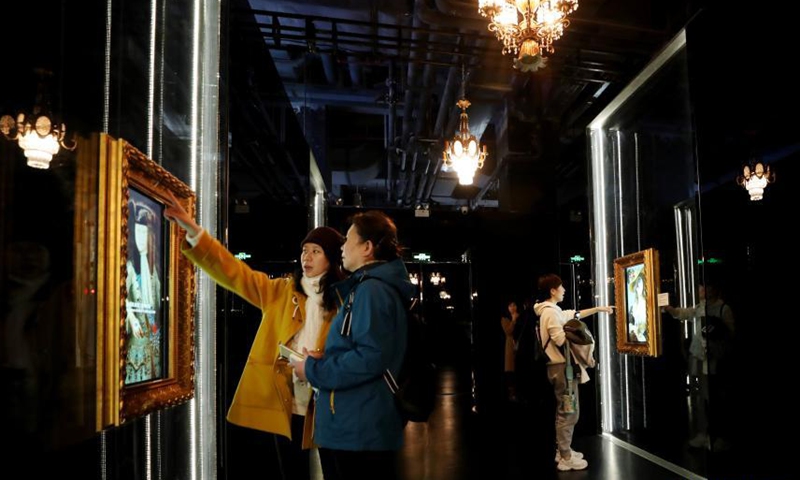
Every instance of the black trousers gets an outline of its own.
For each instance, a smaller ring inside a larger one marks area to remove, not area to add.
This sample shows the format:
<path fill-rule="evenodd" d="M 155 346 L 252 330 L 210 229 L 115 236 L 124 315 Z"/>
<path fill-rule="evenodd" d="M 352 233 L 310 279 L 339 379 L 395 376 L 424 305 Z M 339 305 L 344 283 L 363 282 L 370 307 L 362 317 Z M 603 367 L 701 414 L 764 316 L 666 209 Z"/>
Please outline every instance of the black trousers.
<path fill-rule="evenodd" d="M 397 451 L 350 451 L 319 448 L 320 459 L 325 480 L 397 480 Z"/>
<path fill-rule="evenodd" d="M 291 425 L 292 437 L 292 441 L 280 435 L 274 435 L 280 468 L 281 480 L 310 480 L 310 449 L 302 450 L 303 429 L 305 417 L 298 415 L 292 415 Z"/>

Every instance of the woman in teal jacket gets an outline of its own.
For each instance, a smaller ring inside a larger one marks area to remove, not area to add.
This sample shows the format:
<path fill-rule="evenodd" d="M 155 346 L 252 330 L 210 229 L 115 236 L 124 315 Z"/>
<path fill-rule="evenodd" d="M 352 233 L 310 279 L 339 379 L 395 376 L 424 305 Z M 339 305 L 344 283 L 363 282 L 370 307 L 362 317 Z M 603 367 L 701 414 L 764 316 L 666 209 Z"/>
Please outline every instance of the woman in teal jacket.
<path fill-rule="evenodd" d="M 407 329 L 405 301 L 415 293 L 401 258 L 396 227 L 391 219 L 380 211 L 370 211 L 355 215 L 346 237 L 342 258 L 344 268 L 354 273 L 351 277 L 335 286 L 344 305 L 334 319 L 327 338 L 324 355 L 319 358 L 308 356 L 304 363 L 294 363 L 298 377 L 305 376 L 313 386 L 319 390 L 315 425 L 315 441 L 319 446 L 325 480 L 350 480 L 364 478 L 396 479 L 396 452 L 401 448 L 404 423 L 395 405 L 393 396 L 382 375 L 387 368 L 397 377 L 405 353 Z"/>

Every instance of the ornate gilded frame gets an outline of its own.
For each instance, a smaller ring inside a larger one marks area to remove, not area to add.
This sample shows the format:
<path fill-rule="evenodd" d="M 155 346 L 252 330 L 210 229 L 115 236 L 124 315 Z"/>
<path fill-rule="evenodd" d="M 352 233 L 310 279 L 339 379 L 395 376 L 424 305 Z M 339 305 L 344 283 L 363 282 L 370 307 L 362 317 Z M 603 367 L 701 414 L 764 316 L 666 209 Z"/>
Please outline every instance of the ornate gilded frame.
<path fill-rule="evenodd" d="M 657 304 L 658 291 L 660 283 L 659 258 L 657 250 L 651 248 L 614 259 L 616 307 L 617 350 L 621 353 L 656 357 L 661 354 L 662 342 L 660 309 Z M 644 287 L 642 291 L 637 291 L 640 284 Z M 641 318 L 643 313 L 646 318 Z"/>
<path fill-rule="evenodd" d="M 170 191 L 193 216 L 195 208 L 195 194 L 188 186 L 124 140 L 101 135 L 100 150 L 98 214 L 98 346 L 97 387 L 98 396 L 97 429 L 123 424 L 130 419 L 189 400 L 194 394 L 194 298 L 195 294 L 194 267 L 181 253 L 178 226 L 163 219 L 162 212 Z M 132 195 L 155 206 L 161 235 L 159 264 L 157 268 L 162 272 L 158 314 L 161 322 L 152 331 L 158 331 L 159 373 L 146 381 L 126 382 L 126 359 L 132 335 L 126 316 L 128 312 L 128 261 L 129 205 Z"/>

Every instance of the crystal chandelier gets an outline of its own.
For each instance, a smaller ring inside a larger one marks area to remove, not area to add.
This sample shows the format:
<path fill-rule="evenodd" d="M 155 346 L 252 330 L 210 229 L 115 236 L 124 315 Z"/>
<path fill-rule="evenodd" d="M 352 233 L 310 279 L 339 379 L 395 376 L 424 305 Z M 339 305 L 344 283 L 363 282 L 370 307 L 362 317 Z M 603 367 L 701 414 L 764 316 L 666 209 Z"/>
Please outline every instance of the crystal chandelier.
<path fill-rule="evenodd" d="M 475 136 L 470 133 L 468 115 L 465 110 L 472 104 L 466 98 L 465 89 L 466 79 L 462 63 L 462 94 L 456 105 L 462 110 L 460 115 L 459 128 L 452 141 L 445 141 L 445 147 L 443 153 L 443 161 L 447 170 L 456 170 L 461 185 L 472 185 L 476 170 L 482 168 L 486 157 L 488 154 L 485 144 L 482 149 Z"/>
<path fill-rule="evenodd" d="M 479 13 L 490 20 L 489 28 L 503 44 L 503 54 L 517 54 L 513 67 L 525 71 L 534 71 L 544 65 L 542 61 L 544 54 L 554 52 L 553 43 L 563 35 L 564 30 L 569 24 L 567 16 L 578 8 L 578 0 L 479 0 Z"/>

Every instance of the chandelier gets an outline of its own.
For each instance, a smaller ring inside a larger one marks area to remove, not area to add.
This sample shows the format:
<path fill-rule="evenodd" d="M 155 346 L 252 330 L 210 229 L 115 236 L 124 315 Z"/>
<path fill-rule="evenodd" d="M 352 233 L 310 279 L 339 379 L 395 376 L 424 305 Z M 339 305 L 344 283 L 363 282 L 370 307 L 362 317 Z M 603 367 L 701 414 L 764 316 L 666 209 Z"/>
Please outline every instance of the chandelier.
<path fill-rule="evenodd" d="M 523 71 L 534 71 L 545 65 L 543 55 L 554 53 L 553 42 L 559 39 L 569 24 L 567 16 L 578 8 L 578 0 L 479 0 L 479 13 L 490 20 L 488 28 L 503 45 L 502 54 L 515 54 L 514 67 Z"/>
<path fill-rule="evenodd" d="M 10 115 L 0 116 L 0 133 L 10 140 L 16 140 L 26 156 L 28 166 L 43 169 L 47 169 L 53 157 L 62 148 L 69 150 L 75 150 L 76 144 L 68 146 L 64 143 L 66 128 L 63 123 L 58 126 L 54 126 L 51 119 L 45 114 L 35 114 L 32 119 L 20 113 L 15 121 Z"/>
<path fill-rule="evenodd" d="M 456 105 L 462 110 L 460 115 L 459 128 L 452 141 L 445 141 L 445 147 L 443 153 L 443 160 L 446 170 L 455 170 L 458 176 L 460 185 L 472 185 L 476 170 L 482 168 L 486 157 L 488 154 L 485 144 L 482 149 L 475 136 L 470 133 L 468 115 L 465 110 L 472 104 L 466 98 L 465 89 L 466 79 L 464 71 L 464 66 L 462 63 L 462 87 L 461 98 Z"/>
<path fill-rule="evenodd" d="M 762 200 L 765 188 L 771 183 L 775 182 L 775 177 L 769 166 L 760 161 L 752 161 L 743 166 L 742 174 L 737 177 L 737 183 L 748 191 L 751 201 L 757 201 Z"/>

